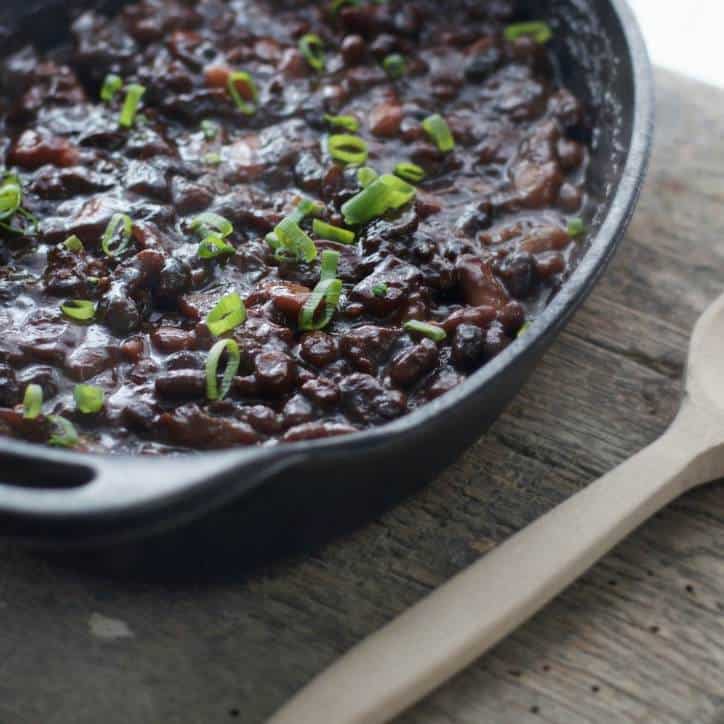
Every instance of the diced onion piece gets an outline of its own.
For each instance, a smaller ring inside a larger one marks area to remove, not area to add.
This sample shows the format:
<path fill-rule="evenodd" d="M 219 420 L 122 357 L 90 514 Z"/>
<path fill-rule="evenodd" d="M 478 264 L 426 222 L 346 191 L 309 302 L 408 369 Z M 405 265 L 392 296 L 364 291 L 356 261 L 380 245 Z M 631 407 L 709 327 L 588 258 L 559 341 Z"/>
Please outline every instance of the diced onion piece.
<path fill-rule="evenodd" d="M 84 414 L 93 414 L 101 411 L 104 403 L 104 392 L 102 388 L 96 386 L 85 384 L 77 384 L 74 389 L 74 399 L 78 410 Z"/>
<path fill-rule="evenodd" d="M 574 217 L 569 220 L 567 228 L 567 232 L 570 237 L 576 237 L 581 235 L 585 233 L 585 225 L 583 221 L 580 217 Z"/>
<path fill-rule="evenodd" d="M 238 345 L 233 339 L 225 339 L 217 342 L 210 350 L 206 364 L 206 397 L 212 401 L 222 399 L 227 395 L 231 387 L 233 380 L 239 369 L 241 356 Z M 225 351 L 227 355 L 227 362 L 223 373 L 220 388 L 218 382 L 218 369 L 221 357 Z"/>
<path fill-rule="evenodd" d="M 63 313 L 68 317 L 77 321 L 90 321 L 95 317 L 96 307 L 92 301 L 86 300 L 68 300 L 60 305 Z"/>
<path fill-rule="evenodd" d="M 333 159 L 346 164 L 363 164 L 367 160 L 368 154 L 368 147 L 366 142 L 360 137 L 349 134 L 334 134 L 329 136 L 327 143 L 327 149 L 330 155 Z"/>
<path fill-rule="evenodd" d="M 217 337 L 232 330 L 241 324 L 246 320 L 246 308 L 238 293 L 234 292 L 222 297 L 213 309 L 208 314 L 206 320 L 206 324 L 213 335 Z"/>
<path fill-rule="evenodd" d="M 420 183 L 425 177 L 425 171 L 419 166 L 411 162 L 402 162 L 397 164 L 394 170 L 395 174 L 404 180 L 415 184 Z"/>
<path fill-rule="evenodd" d="M 116 213 L 112 217 L 101 239 L 101 248 L 106 255 L 112 257 L 118 257 L 127 249 L 130 244 L 133 225 L 132 219 L 126 214 Z"/>
<path fill-rule="evenodd" d="M 382 215 L 387 211 L 400 208 L 413 199 L 415 195 L 415 188 L 397 177 L 389 174 L 384 174 L 345 203 L 341 208 L 345 221 L 349 225 L 363 224 Z"/>
<path fill-rule="evenodd" d="M 355 232 L 329 224 L 318 219 L 313 220 L 313 233 L 322 239 L 334 241 L 344 244 L 353 244 L 355 240 Z"/>
<path fill-rule="evenodd" d="M 410 320 L 404 323 L 404 328 L 406 331 L 422 335 L 431 339 L 436 342 L 440 342 L 446 339 L 446 333 L 444 329 L 437 325 L 417 320 Z"/>
<path fill-rule="evenodd" d="M 382 63 L 383 68 L 388 76 L 389 77 L 394 80 L 399 79 L 405 75 L 407 68 L 405 58 L 400 54 L 394 53 L 385 57 Z"/>
<path fill-rule="evenodd" d="M 513 41 L 522 36 L 529 36 L 539 44 L 543 44 L 547 42 L 553 37 L 553 33 L 549 25 L 543 21 L 528 21 L 512 24 L 507 26 L 504 31 L 504 36 L 506 40 Z"/>
<path fill-rule="evenodd" d="M 235 71 L 230 74 L 227 83 L 227 89 L 238 109 L 246 115 L 252 115 L 257 111 L 258 93 L 258 89 L 251 75 L 244 71 Z M 243 84 L 248 90 L 251 100 L 246 100 L 240 91 L 238 85 L 239 83 Z"/>
<path fill-rule="evenodd" d="M 43 391 L 39 384 L 28 384 L 25 390 L 23 402 L 23 415 L 25 419 L 35 419 L 41 414 L 43 401 Z"/>
<path fill-rule="evenodd" d="M 144 86 L 137 84 L 130 84 L 126 89 L 126 95 L 119 119 L 119 125 L 124 128 L 129 129 L 133 127 L 141 100 L 146 90 Z"/>
<path fill-rule="evenodd" d="M 107 103 L 111 102 L 119 91 L 123 88 L 123 81 L 121 77 L 115 74 L 108 74 L 105 78 L 100 93 L 101 100 Z"/>
<path fill-rule="evenodd" d="M 448 125 L 444 118 L 438 114 L 433 114 L 425 119 L 422 123 L 423 128 L 431 138 L 440 151 L 447 152 L 452 151 L 455 146 L 455 142 Z"/>
<path fill-rule="evenodd" d="M 324 51 L 324 44 L 321 38 L 317 34 L 309 33 L 301 37 L 299 41 L 299 49 L 309 65 L 315 70 L 319 72 L 324 71 L 326 62 Z"/>
<path fill-rule="evenodd" d="M 333 127 L 342 128 L 353 133 L 359 130 L 360 124 L 356 117 L 349 115 L 340 115 L 336 116 L 328 114 L 324 114 L 324 120 Z"/>
<path fill-rule="evenodd" d="M 63 246 L 69 251 L 76 253 L 80 253 L 84 251 L 84 246 L 81 240 L 75 235 L 72 235 L 63 242 Z"/>
<path fill-rule="evenodd" d="M 51 416 L 47 419 L 54 425 L 54 430 L 49 438 L 48 443 L 53 446 L 70 448 L 76 446 L 79 441 L 79 437 L 75 428 L 71 422 L 62 416 Z"/>

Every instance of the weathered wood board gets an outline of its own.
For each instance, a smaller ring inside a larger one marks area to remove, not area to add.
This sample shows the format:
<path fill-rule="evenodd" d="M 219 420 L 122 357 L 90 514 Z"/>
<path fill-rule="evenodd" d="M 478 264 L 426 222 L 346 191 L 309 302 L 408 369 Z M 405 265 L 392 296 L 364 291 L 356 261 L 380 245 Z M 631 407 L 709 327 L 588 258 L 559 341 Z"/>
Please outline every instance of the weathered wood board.
<path fill-rule="evenodd" d="M 116 724 L 259 723 L 300 686 L 349 647 L 516 530 L 653 440 L 666 426 L 676 407 L 688 336 L 696 316 L 724 287 L 724 93 L 659 71 L 657 136 L 653 163 L 641 205 L 624 246 L 601 284 L 501 420 L 463 459 L 422 492 L 363 529 L 316 552 L 274 566 L 248 580 L 234 572 L 217 584 L 144 585 L 114 581 L 63 568 L 3 544 L 0 568 L 0 724 Z M 624 721 L 707 723 L 724 722 L 724 486 L 715 484 L 690 494 L 656 517 L 521 630 L 401 719 L 404 724 L 606 723 Z"/>

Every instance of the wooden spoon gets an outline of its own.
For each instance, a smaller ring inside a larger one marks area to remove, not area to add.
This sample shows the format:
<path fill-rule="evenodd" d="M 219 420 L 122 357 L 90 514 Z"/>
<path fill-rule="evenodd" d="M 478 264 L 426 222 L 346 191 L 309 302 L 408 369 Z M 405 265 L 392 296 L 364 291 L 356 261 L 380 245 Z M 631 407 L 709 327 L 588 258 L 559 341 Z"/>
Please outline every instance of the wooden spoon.
<path fill-rule="evenodd" d="M 660 439 L 517 534 L 351 650 L 296 695 L 270 720 L 269 724 L 376 724 L 388 721 L 476 659 L 549 602 L 634 529 L 687 490 L 724 475 L 724 295 L 705 312 L 696 325 L 690 346 L 683 401 L 676 419 Z"/>

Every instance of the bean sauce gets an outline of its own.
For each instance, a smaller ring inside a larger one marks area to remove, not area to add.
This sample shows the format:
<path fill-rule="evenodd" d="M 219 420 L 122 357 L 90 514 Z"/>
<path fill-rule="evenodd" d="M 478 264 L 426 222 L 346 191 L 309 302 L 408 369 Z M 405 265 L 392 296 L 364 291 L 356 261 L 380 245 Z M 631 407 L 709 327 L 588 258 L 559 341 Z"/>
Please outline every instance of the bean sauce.
<path fill-rule="evenodd" d="M 436 0 L 336 3 L 289 0 L 141 0 L 112 17 L 88 10 L 73 19 L 69 46 L 48 52 L 26 47 L 5 59 L 0 96 L 1 145 L 11 210 L 0 223 L 0 435 L 94 451 L 153 454 L 299 441 L 348 434 L 392 421 L 450 390 L 512 343 L 564 283 L 581 254 L 589 152 L 582 103 L 560 83 L 551 41 L 520 29 L 513 2 L 460 0 L 444 7 Z M 398 172 L 408 193 L 359 224 L 349 220 L 349 201 Z M 245 313 L 243 321 L 217 333 L 208 315 L 228 295 L 238 295 Z M 308 257 L 279 248 L 280 223 L 287 219 L 314 244 Z M 340 296 L 313 304 L 324 258 L 333 258 Z M 216 395 L 209 393 L 209 355 L 220 340 L 231 340 L 219 357 Z M 353 137 L 351 164 L 332 151 L 342 133 Z M 102 404 L 83 412 L 83 384 L 102 392 Z M 210 212 L 230 223 L 230 230 L 206 229 L 198 220 Z M 40 389 L 42 406 L 33 411 L 29 392 Z M 435 123 L 452 137 L 452 147 L 431 129 Z M 352 233 L 339 238 L 318 222 Z M 23 197 L 13 209 L 13 188 Z"/>

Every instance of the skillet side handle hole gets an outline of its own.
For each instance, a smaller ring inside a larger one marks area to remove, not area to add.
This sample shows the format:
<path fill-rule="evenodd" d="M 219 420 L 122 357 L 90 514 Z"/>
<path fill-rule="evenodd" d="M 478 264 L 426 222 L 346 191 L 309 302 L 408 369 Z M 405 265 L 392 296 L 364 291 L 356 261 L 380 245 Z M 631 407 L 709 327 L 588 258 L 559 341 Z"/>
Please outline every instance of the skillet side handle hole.
<path fill-rule="evenodd" d="M 0 453 L 0 484 L 36 489 L 69 489 L 81 487 L 91 482 L 95 476 L 94 470 L 89 467 L 36 459 L 27 456 L 5 453 Z"/>

